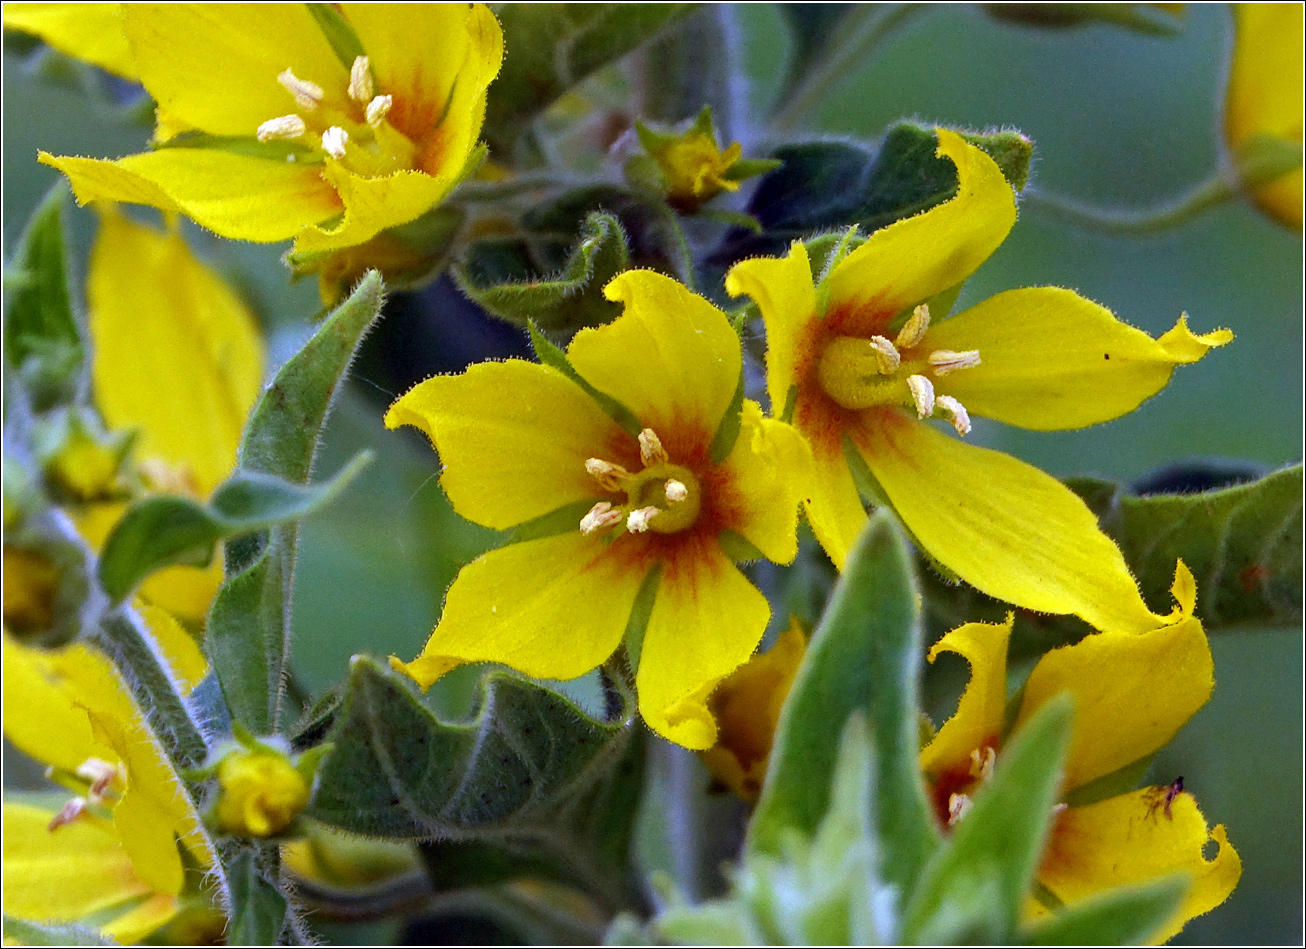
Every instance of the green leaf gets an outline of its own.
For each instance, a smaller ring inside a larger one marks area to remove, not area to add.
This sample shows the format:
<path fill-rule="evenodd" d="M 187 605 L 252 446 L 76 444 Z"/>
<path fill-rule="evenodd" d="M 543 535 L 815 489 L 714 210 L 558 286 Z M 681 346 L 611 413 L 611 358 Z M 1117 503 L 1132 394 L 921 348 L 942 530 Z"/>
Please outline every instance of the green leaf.
<path fill-rule="evenodd" d="M 617 218 L 609 213 L 595 212 L 586 216 L 579 238 L 560 274 L 539 280 L 533 275 L 523 278 L 514 274 L 510 282 L 497 275 L 487 283 L 480 282 L 502 266 L 501 259 L 492 266 L 487 256 L 501 245 L 482 242 L 469 249 L 467 266 L 454 268 L 453 274 L 461 290 L 491 315 L 520 326 L 533 322 L 547 332 L 572 333 L 581 328 L 606 324 L 621 314 L 622 306 L 603 297 L 603 288 L 613 277 L 629 268 L 629 256 L 624 232 Z"/>
<path fill-rule="evenodd" d="M 65 924 L 39 923 L 3 914 L 3 934 L 6 944 L 40 947 L 45 946 L 115 946 L 119 943 L 87 927 Z"/>
<path fill-rule="evenodd" d="M 1102 4 L 1058 3 L 992 3 L 982 5 L 983 10 L 996 19 L 1032 27 L 1059 29 L 1087 26 L 1097 23 L 1109 24 L 1147 35 L 1172 37 L 1181 34 L 1184 14 L 1161 9 L 1161 4 L 1137 3 Z"/>
<path fill-rule="evenodd" d="M 116 604 L 126 598 L 145 577 L 162 568 L 176 564 L 205 565 L 210 561 L 218 541 L 301 519 L 329 504 L 370 460 L 370 454 L 363 452 L 329 481 L 316 485 L 296 485 L 266 474 L 238 472 L 216 490 L 207 506 L 180 496 L 155 496 L 135 503 L 111 530 L 98 563 L 101 585 Z"/>
<path fill-rule="evenodd" d="M 593 71 L 626 54 L 648 40 L 669 23 L 691 11 L 695 4 L 568 3 L 543 5 L 523 4 L 504 5 L 498 12 L 507 55 L 497 79 L 489 88 L 483 136 L 494 151 L 511 157 L 514 143 L 541 111 Z"/>
<path fill-rule="evenodd" d="M 833 723 L 846 721 L 855 710 L 865 710 L 872 723 L 878 777 L 875 828 L 881 839 L 885 877 L 905 890 L 910 888 L 939 836 L 927 802 L 918 764 L 918 683 L 922 653 L 913 572 L 902 534 L 886 511 L 873 514 L 850 555 L 820 625 L 816 628 L 779 721 L 765 784 L 748 833 L 748 852 L 778 854 L 787 827 L 812 836 L 828 808 L 837 750 Z"/>
<path fill-rule="evenodd" d="M 599 390 L 586 380 L 580 374 L 571 364 L 564 351 L 546 338 L 533 323 L 529 321 L 528 326 L 532 346 L 541 363 L 558 370 L 574 382 L 583 390 L 615 421 L 627 432 L 637 437 L 642 430 L 642 424 L 631 410 L 611 396 Z"/>
<path fill-rule="evenodd" d="M 1190 888 L 1190 882 L 1182 877 L 1171 877 L 1139 887 L 1120 888 L 1055 913 L 1051 918 L 1025 930 L 1020 941 L 1028 945 L 1050 946 L 1055 945 L 1144 945 L 1152 943 L 1155 936 L 1173 916 Z"/>
<path fill-rule="evenodd" d="M 11 275 L 17 278 L 5 311 L 3 337 L 6 364 L 19 373 L 31 395 L 34 409 L 42 411 L 57 403 L 70 401 L 76 394 L 85 351 L 69 295 L 62 216 L 68 197 L 68 188 L 62 183 L 52 188 L 28 221 L 13 260 L 6 265 L 6 287 L 10 285 Z"/>
<path fill-rule="evenodd" d="M 1015 936 L 1024 901 L 1043 849 L 1062 775 L 1062 764 L 1070 739 L 1073 710 L 1070 700 L 1060 698 L 1043 706 L 1002 751 L 992 778 L 977 791 L 971 807 L 932 856 L 906 906 L 901 937 L 906 942 L 919 944 L 973 942 L 1006 943 Z"/>
<path fill-rule="evenodd" d="M 634 710 L 623 710 L 615 721 L 596 721 L 566 698 L 509 673 L 491 672 L 483 678 L 478 709 L 470 722 L 447 723 L 438 719 L 415 695 L 407 678 L 364 656 L 354 656 L 344 702 L 329 737 L 334 747 L 321 766 L 318 788 L 307 815 L 350 832 L 376 836 L 437 840 L 442 887 L 520 876 L 527 868 L 585 888 L 615 904 L 622 902 L 631 828 L 642 772 Z"/>
<path fill-rule="evenodd" d="M 284 897 L 259 868 L 258 861 L 253 853 L 244 850 L 229 862 L 228 875 L 232 902 L 230 923 L 226 936 L 231 945 L 255 945 L 270 946 L 279 944 L 283 932 L 287 927 L 288 906 Z"/>

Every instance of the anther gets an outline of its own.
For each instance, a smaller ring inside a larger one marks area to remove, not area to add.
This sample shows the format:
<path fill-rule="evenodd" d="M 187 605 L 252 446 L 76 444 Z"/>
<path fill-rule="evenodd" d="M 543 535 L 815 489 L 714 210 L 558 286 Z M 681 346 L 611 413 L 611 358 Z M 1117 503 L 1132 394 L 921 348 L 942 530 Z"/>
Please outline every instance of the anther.
<path fill-rule="evenodd" d="M 642 461 L 645 466 L 649 466 L 668 463 L 668 456 L 655 432 L 650 428 L 644 428 L 638 436 Z"/>
<path fill-rule="evenodd" d="M 668 503 L 674 504 L 684 500 L 688 494 L 688 487 L 683 483 L 674 479 L 668 479 L 664 486 L 664 494 Z"/>
<path fill-rule="evenodd" d="M 118 773 L 117 767 L 110 763 L 101 759 L 93 757 L 86 760 L 75 769 L 75 774 L 79 777 L 90 782 L 89 793 L 90 800 L 97 803 L 102 801 L 104 793 L 116 778 Z"/>
<path fill-rule="evenodd" d="M 988 780 L 992 775 L 996 759 L 996 754 L 992 746 L 986 746 L 982 749 L 974 749 L 970 754 L 970 775 L 982 781 Z"/>
<path fill-rule="evenodd" d="M 86 798 L 78 796 L 70 799 L 52 819 L 46 828 L 50 833 L 62 826 L 72 823 L 85 811 L 88 803 Z"/>
<path fill-rule="evenodd" d="M 949 813 L 948 820 L 949 827 L 953 825 L 963 817 L 969 810 L 973 803 L 969 795 L 960 793 L 954 793 L 949 797 L 948 808 Z"/>
<path fill-rule="evenodd" d="M 348 96 L 356 102 L 361 103 L 369 102 L 373 97 L 373 85 L 368 56 L 358 55 L 352 63 L 348 88 Z"/>
<path fill-rule="evenodd" d="M 343 159 L 346 153 L 345 146 L 349 139 L 348 134 L 344 129 L 337 126 L 332 126 L 322 133 L 322 147 L 328 154 L 337 159 Z"/>
<path fill-rule="evenodd" d="M 622 466 L 608 462 L 598 458 L 590 458 L 585 463 L 586 471 L 597 480 L 601 487 L 605 490 L 614 492 L 622 490 L 622 484 L 631 474 Z"/>
<path fill-rule="evenodd" d="M 919 418 L 923 419 L 929 417 L 934 412 L 935 398 L 933 386 L 929 379 L 921 375 L 915 374 L 908 377 L 906 381 L 911 393 Z"/>
<path fill-rule="evenodd" d="M 601 528 L 617 524 L 622 520 L 623 514 L 620 509 L 614 509 L 610 502 L 602 501 L 595 504 L 580 522 L 579 528 L 582 534 L 588 535 Z"/>
<path fill-rule="evenodd" d="M 936 401 L 936 405 L 948 418 L 959 435 L 966 436 L 971 430 L 971 423 L 967 410 L 958 400 L 949 396 L 939 396 Z"/>
<path fill-rule="evenodd" d="M 368 125 L 373 128 L 379 127 L 389 112 L 393 104 L 393 98 L 389 95 L 382 95 L 374 98 L 369 102 L 365 110 L 365 118 Z"/>
<path fill-rule="evenodd" d="M 981 364 L 980 352 L 976 350 L 957 352 L 949 350 L 936 350 L 929 355 L 928 360 L 936 376 L 942 376 L 952 372 L 977 366 Z"/>
<path fill-rule="evenodd" d="M 292 114 L 271 119 L 262 123 L 258 128 L 256 134 L 258 141 L 263 142 L 281 139 L 293 139 L 306 134 L 306 123 L 297 115 Z"/>
<path fill-rule="evenodd" d="M 917 306 L 896 337 L 896 345 L 900 348 L 911 348 L 918 344 L 924 336 L 930 325 L 930 316 L 928 304 L 922 304 Z"/>
<path fill-rule="evenodd" d="M 660 509 L 653 506 L 633 510 L 629 515 L 626 522 L 628 530 L 633 533 L 642 533 L 649 529 L 651 519 L 660 513 Z"/>
<path fill-rule="evenodd" d="M 288 68 L 276 77 L 278 81 L 289 92 L 301 109 L 312 112 L 321 103 L 324 97 L 323 90 L 314 83 L 299 78 Z"/>
<path fill-rule="evenodd" d="M 900 355 L 893 343 L 883 336 L 874 335 L 869 340 L 880 374 L 891 374 L 899 368 L 901 361 Z"/>

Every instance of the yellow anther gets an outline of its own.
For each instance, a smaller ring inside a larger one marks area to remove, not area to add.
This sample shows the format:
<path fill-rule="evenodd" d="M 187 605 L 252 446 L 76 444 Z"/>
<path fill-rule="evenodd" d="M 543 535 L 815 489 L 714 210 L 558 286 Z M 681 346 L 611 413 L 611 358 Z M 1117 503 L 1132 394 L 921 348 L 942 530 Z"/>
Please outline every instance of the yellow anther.
<path fill-rule="evenodd" d="M 919 418 L 924 419 L 933 414 L 935 403 L 935 396 L 932 383 L 922 375 L 915 374 L 908 377 L 906 381 L 911 393 L 916 409 Z"/>
<path fill-rule="evenodd" d="M 649 428 L 644 428 L 638 436 L 642 461 L 645 466 L 649 466 L 668 463 L 668 456 L 655 432 Z"/>
<path fill-rule="evenodd" d="M 356 57 L 351 66 L 348 94 L 353 101 L 360 103 L 369 102 L 373 97 L 374 92 L 369 60 L 367 56 L 361 55 Z"/>
<path fill-rule="evenodd" d="M 642 533 L 649 529 L 651 520 L 662 511 L 658 508 L 653 506 L 649 506 L 632 511 L 629 515 L 626 522 L 628 530 L 633 533 Z"/>
<path fill-rule="evenodd" d="M 349 139 L 348 133 L 344 129 L 337 126 L 333 126 L 323 132 L 321 141 L 323 150 L 336 159 L 343 159 L 346 153 L 345 147 Z"/>
<path fill-rule="evenodd" d="M 376 97 L 369 102 L 365 110 L 365 118 L 368 125 L 373 128 L 379 127 L 393 106 L 393 98 L 389 94 Z"/>
<path fill-rule="evenodd" d="M 928 304 L 920 304 L 915 309 L 896 337 L 896 345 L 900 348 L 910 348 L 916 346 L 923 338 L 930 325 L 930 316 Z"/>
<path fill-rule="evenodd" d="M 961 793 L 955 793 L 950 796 L 948 806 L 948 824 L 951 826 L 961 819 L 969 810 L 973 803 L 969 795 Z"/>
<path fill-rule="evenodd" d="M 872 349 L 878 370 L 882 374 L 891 374 L 899 368 L 901 361 L 900 355 L 893 343 L 883 336 L 876 335 L 871 337 L 868 341 Z"/>
<path fill-rule="evenodd" d="M 47 831 L 52 832 L 62 826 L 72 823 L 80 817 L 89 803 L 86 798 L 78 796 L 71 799 L 56 813 L 47 826 Z"/>
<path fill-rule="evenodd" d="M 312 112 L 323 100 L 324 96 L 323 89 L 312 82 L 298 78 L 291 69 L 287 68 L 277 78 L 278 82 L 291 94 L 300 108 Z"/>
<path fill-rule="evenodd" d="M 668 479 L 664 486 L 664 494 L 668 503 L 673 504 L 683 501 L 688 496 L 688 487 L 683 483 L 674 479 Z"/>
<path fill-rule="evenodd" d="M 936 376 L 942 376 L 952 372 L 977 366 L 981 364 L 980 353 L 976 350 L 957 352 L 949 350 L 936 350 L 929 355 L 928 360 Z"/>
<path fill-rule="evenodd" d="M 610 502 L 602 501 L 595 504 L 580 522 L 579 527 L 582 534 L 588 535 L 604 527 L 615 525 L 623 519 L 623 512 L 619 509 L 614 509 Z"/>
<path fill-rule="evenodd" d="M 970 433 L 972 427 L 968 413 L 964 406 L 955 398 L 948 396 L 939 396 L 936 400 L 936 404 L 939 410 L 945 414 L 959 435 L 964 436 Z"/>
<path fill-rule="evenodd" d="M 297 115 L 292 114 L 271 119 L 261 124 L 257 129 L 256 136 L 260 142 L 283 139 L 293 139 L 305 134 L 307 130 L 306 125 L 302 118 Z"/>
<path fill-rule="evenodd" d="M 598 458 L 590 458 L 585 463 L 586 471 L 597 480 L 601 487 L 605 490 L 614 492 L 622 490 L 623 483 L 630 477 L 630 473 L 622 466 L 608 462 Z"/>

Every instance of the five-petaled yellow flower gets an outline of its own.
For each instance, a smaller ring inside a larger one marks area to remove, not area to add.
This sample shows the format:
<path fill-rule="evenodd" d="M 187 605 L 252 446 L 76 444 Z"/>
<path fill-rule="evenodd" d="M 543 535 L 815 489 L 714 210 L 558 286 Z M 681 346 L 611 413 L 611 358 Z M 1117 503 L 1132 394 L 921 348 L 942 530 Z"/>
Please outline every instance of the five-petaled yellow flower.
<path fill-rule="evenodd" d="M 357 4 L 315 11 L 305 4 L 123 4 L 121 24 L 138 78 L 159 105 L 155 150 L 113 161 L 40 155 L 68 176 L 80 202 L 107 200 L 140 203 L 183 213 L 214 232 L 233 239 L 272 242 L 296 237 L 295 254 L 308 255 L 363 243 L 383 230 L 414 220 L 442 201 L 480 158 L 477 142 L 484 116 L 486 90 L 502 60 L 502 36 L 496 19 L 483 4 Z"/>
<path fill-rule="evenodd" d="M 1190 873 L 1194 882 L 1187 898 L 1155 940 L 1170 939 L 1190 919 L 1218 906 L 1231 894 L 1241 874 L 1241 862 L 1221 825 L 1209 830 L 1192 794 L 1182 791 L 1182 782 L 1106 797 L 1090 794 L 1092 782 L 1143 760 L 1162 747 L 1208 699 L 1213 688 L 1213 663 L 1204 631 L 1192 612 L 1197 594 L 1191 574 L 1180 561 L 1173 590 L 1179 605 L 1163 624 L 1146 632 L 1101 632 L 1046 654 L 1035 666 L 1024 687 L 1013 730 L 1055 696 L 1067 691 L 1075 698 L 1074 729 L 1065 769 L 1062 800 L 1036 878 L 1043 889 L 1068 906 L 1111 888 L 1144 882 L 1178 872 Z M 1007 700 L 1006 651 L 1012 622 L 1004 624 L 967 624 L 946 634 L 928 653 L 932 662 L 941 651 L 962 655 L 971 665 L 971 678 L 954 715 L 921 752 L 921 764 L 929 782 L 937 816 L 945 826 L 963 819 L 972 795 L 987 778 L 1001 753 Z M 1208 861 L 1202 851 L 1212 838 L 1218 843 L 1218 853 Z M 1043 915 L 1049 908 L 1033 900 L 1029 915 Z"/>
<path fill-rule="evenodd" d="M 939 301 L 963 282 L 1001 243 L 1017 218 L 1013 191 L 992 159 L 954 133 L 939 129 L 939 152 L 958 167 L 958 195 L 940 206 L 877 231 L 814 284 L 805 246 L 796 242 L 787 258 L 741 261 L 726 277 L 732 295 L 748 294 L 758 303 L 766 323 L 768 388 L 775 413 L 792 421 L 811 443 L 817 474 L 806 510 L 816 536 L 838 566 L 867 519 L 853 470 L 869 470 L 867 491 L 893 506 L 917 542 L 937 561 L 990 596 L 1039 611 L 1078 614 L 1097 628 L 1141 631 L 1155 625 L 1115 544 L 1100 531 L 1090 510 L 1059 481 L 1005 454 L 968 445 L 923 421 L 933 416 L 947 420 L 962 437 L 970 430 L 969 412 L 1037 430 L 1083 427 L 1125 414 L 1164 386 L 1177 363 L 1192 362 L 1233 337 L 1227 330 L 1194 337 L 1183 320 L 1158 340 L 1118 321 L 1108 310 L 1062 288 L 1007 290 L 945 321 Z"/>
<path fill-rule="evenodd" d="M 183 909 L 186 874 L 178 838 L 192 863 L 205 871 L 215 865 L 216 856 L 179 779 L 110 662 L 82 643 L 51 652 L 24 647 L 5 634 L 3 648 L 5 736 L 21 750 L 50 767 L 54 779 L 78 792 L 59 811 L 39 803 L 9 800 L 4 803 L 4 913 L 31 921 L 94 925 L 106 935 L 125 943 L 137 942 L 174 918 Z M 183 686 L 190 687 L 204 674 L 204 661 L 192 639 L 163 612 L 146 606 L 142 612 Z"/>
<path fill-rule="evenodd" d="M 719 681 L 749 658 L 771 615 L 766 599 L 740 572 L 722 545 L 738 551 L 740 538 L 770 560 L 788 563 L 796 554 L 797 507 L 807 488 L 811 457 L 801 436 L 787 424 L 763 418 L 757 404 L 744 400 L 736 439 L 717 439 L 740 386 L 742 360 L 739 339 L 723 313 L 670 278 L 647 271 L 629 271 L 610 281 L 604 293 L 626 307 L 616 322 L 576 334 L 566 356 L 587 385 L 625 406 L 634 417 L 624 428 L 580 385 L 558 369 L 517 360 L 476 365 L 460 376 L 435 377 L 416 386 L 391 406 L 386 426 L 414 425 L 428 434 L 446 466 L 441 482 L 459 514 L 486 526 L 503 530 L 549 516 L 562 519 L 556 534 L 502 546 L 464 567 L 447 594 L 442 617 L 420 657 L 403 667 L 425 687 L 461 662 L 499 661 L 537 678 L 571 679 L 595 668 L 616 650 L 628 628 L 644 628 L 643 637 L 627 636 L 643 718 L 657 733 L 688 748 L 707 749 L 717 736 L 707 697 Z"/>

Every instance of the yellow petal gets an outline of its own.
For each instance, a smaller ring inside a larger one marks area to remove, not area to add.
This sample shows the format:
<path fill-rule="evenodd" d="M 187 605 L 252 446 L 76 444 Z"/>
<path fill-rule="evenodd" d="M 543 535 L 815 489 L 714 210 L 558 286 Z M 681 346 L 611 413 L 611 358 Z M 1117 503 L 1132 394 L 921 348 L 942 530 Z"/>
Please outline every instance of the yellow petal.
<path fill-rule="evenodd" d="M 812 469 L 811 452 L 802 436 L 791 426 L 762 416 L 758 404 L 747 399 L 743 406 L 740 431 L 733 450 L 723 463 L 736 496 L 737 505 L 733 530 L 742 535 L 769 559 L 778 563 L 789 563 L 797 554 L 797 523 L 798 507 L 809 493 Z"/>
<path fill-rule="evenodd" d="M 78 202 L 109 201 L 144 204 L 165 210 L 179 211 L 215 233 L 231 239 L 268 242 L 290 239 L 307 227 L 339 215 L 344 207 L 333 186 L 322 177 L 322 165 L 280 161 L 211 149 L 173 147 L 130 156 L 113 161 L 39 154 L 40 161 L 67 174 Z"/>
<path fill-rule="evenodd" d="M 5 3 L 2 8 L 4 28 L 36 35 L 53 48 L 129 80 L 137 79 L 136 68 L 123 31 L 121 5 L 117 3 Z"/>
<path fill-rule="evenodd" d="M 175 895 L 163 893 L 156 893 L 148 899 L 102 926 L 100 930 L 104 935 L 123 945 L 131 945 L 139 943 L 172 920 L 180 911 L 179 901 Z"/>
<path fill-rule="evenodd" d="M 36 807 L 6 802 L 3 807 L 4 914 L 40 922 L 74 922 L 111 909 L 122 902 L 150 895 L 151 890 L 136 874 L 110 823 L 85 817 L 51 831 L 47 830 L 54 813 Z"/>
<path fill-rule="evenodd" d="M 264 352 L 255 317 L 220 276 L 191 254 L 179 232 L 164 234 L 132 222 L 112 210 L 101 215 L 100 231 L 91 254 L 88 282 L 89 326 L 94 351 L 93 374 L 96 403 L 111 428 L 138 429 L 137 458 L 160 460 L 190 476 L 199 498 L 206 498 L 233 470 L 245 420 L 262 386 Z"/>
<path fill-rule="evenodd" d="M 585 461 L 595 456 L 621 465 L 638 461 L 638 445 L 581 388 L 554 369 L 520 360 L 476 364 L 460 376 L 437 376 L 416 385 L 392 405 L 384 420 L 388 429 L 410 424 L 427 433 L 446 467 L 441 482 L 456 510 L 466 518 L 495 529 L 505 529 L 580 500 L 604 496 L 602 490 L 585 468 Z"/>
<path fill-rule="evenodd" d="M 1089 636 L 1074 645 L 1061 647 L 1044 655 L 1027 680 L 1017 721 L 1021 722 L 1060 692 L 1070 692 L 1075 698 L 1075 726 L 1066 766 L 1065 787 L 1074 789 L 1136 761 L 1164 746 L 1190 717 L 1206 703 L 1213 689 L 1213 662 L 1205 634 L 1198 619 L 1191 618 L 1142 633 L 1104 632 Z"/>
<path fill-rule="evenodd" d="M 124 29 L 144 85 L 163 110 L 182 124 L 214 134 L 253 137 L 261 122 L 297 111 L 295 100 L 277 81 L 277 76 L 290 67 L 298 77 L 343 95 L 349 76 L 307 8 L 301 4 L 250 5 L 242 4 L 156 4 L 132 3 L 124 6 Z"/>
<path fill-rule="evenodd" d="M 670 741 L 697 751 L 714 745 L 718 729 L 706 700 L 719 682 L 747 660 L 760 641 L 771 613 L 766 599 L 725 556 L 713 538 L 699 536 L 686 539 L 663 564 L 663 572 L 642 645 L 636 680 L 640 711 L 649 727 Z"/>
<path fill-rule="evenodd" d="M 1226 330 L 1195 337 L 1182 319 L 1158 340 L 1117 320 L 1110 311 L 1068 290 L 1054 288 L 1008 290 L 930 328 L 920 345 L 923 352 L 944 349 L 959 352 L 979 350 L 982 363 L 951 374 L 936 383 L 937 392 L 957 398 L 972 415 L 988 416 L 1013 425 L 1040 430 L 1080 428 L 1127 414 L 1166 385 L 1176 364 L 1197 361 L 1212 347 L 1227 344 L 1233 336 Z"/>
<path fill-rule="evenodd" d="M 366 178 L 353 174 L 336 162 L 327 162 L 323 174 L 338 193 L 345 209 L 344 218 L 333 227 L 314 226 L 304 230 L 297 239 L 293 249 L 294 254 L 312 254 L 360 244 L 370 239 L 382 230 L 412 221 L 442 201 L 457 182 L 462 169 L 462 162 L 444 168 L 437 177 L 418 171 L 400 171 L 384 178 Z"/>
<path fill-rule="evenodd" d="M 1046 474 L 1007 455 L 963 443 L 893 409 L 862 412 L 864 424 L 855 434 L 860 452 L 906 526 L 931 555 L 970 584 L 993 597 L 1040 612 L 1077 614 L 1096 628 L 1138 632 L 1154 627 L 1161 620 L 1148 611 L 1118 548 L 1099 528 L 1092 512 L 1072 491 Z"/>
<path fill-rule="evenodd" d="M 207 662 L 194 638 L 182 628 L 167 611 L 155 605 L 138 602 L 135 607 L 148 626 L 168 663 L 170 669 L 182 685 L 183 691 L 187 693 L 197 685 L 207 672 Z"/>
<path fill-rule="evenodd" d="M 959 284 L 972 274 L 1001 244 L 1017 218 L 1013 190 L 992 158 L 951 131 L 940 129 L 938 154 L 955 162 L 960 184 L 957 196 L 943 204 L 879 230 L 838 265 L 830 275 L 830 308 L 854 335 L 882 333 L 888 321 L 900 311 Z"/>
<path fill-rule="evenodd" d="M 22 646 L 7 633 L 3 636 L 3 715 L 5 736 L 22 751 L 38 761 L 65 771 L 73 771 L 89 757 L 112 758 L 112 750 L 94 738 L 85 709 L 75 703 L 62 684 L 53 657 L 60 655 Z M 85 647 L 77 646 L 71 649 L 89 654 Z"/>
<path fill-rule="evenodd" d="M 584 536 L 578 530 L 548 538 L 515 544 L 487 553 L 463 568 L 447 593 L 443 614 L 419 658 L 400 667 L 425 688 L 454 666 L 469 662 L 500 662 L 535 678 L 572 679 L 598 666 L 616 649 L 624 632 L 643 574 L 630 568 L 623 557 L 596 536 Z"/>
<path fill-rule="evenodd" d="M 139 589 L 139 597 L 194 626 L 203 624 L 224 578 L 222 556 L 219 550 L 209 567 L 176 566 L 163 569 L 147 578 Z"/>
<path fill-rule="evenodd" d="M 921 769 L 932 775 L 968 762 L 972 753 L 986 746 L 996 747 L 1002 732 L 1007 695 L 1006 672 L 1006 653 L 1012 626 L 1010 613 L 1005 624 L 970 623 L 950 631 L 931 648 L 927 659 L 932 663 L 940 652 L 950 652 L 964 657 L 971 666 L 970 678 L 955 713 L 939 730 L 921 753 Z"/>
<path fill-rule="evenodd" d="M 817 317 L 817 300 L 806 249 L 802 241 L 795 241 L 785 258 L 757 258 L 743 261 L 735 265 L 726 276 L 725 289 L 733 296 L 747 295 L 758 305 L 764 320 L 768 342 L 766 358 L 768 391 L 772 414 L 779 418 L 784 410 L 790 389 L 800 381 L 797 368 L 804 325 Z"/>
<path fill-rule="evenodd" d="M 1190 872 L 1193 882 L 1189 895 L 1166 927 L 1152 938 L 1161 943 L 1179 932 L 1187 921 L 1220 905 L 1232 892 L 1241 874 L 1241 861 L 1227 839 L 1222 825 L 1210 832 L 1192 794 L 1180 793 L 1170 802 L 1168 814 L 1165 802 L 1166 788 L 1147 788 L 1082 807 L 1067 808 L 1058 816 L 1037 879 L 1065 903 L 1071 904 L 1111 888 L 1145 882 L 1173 873 Z M 1217 855 L 1209 861 L 1202 856 L 1205 845 L 1213 839 L 1220 845 Z"/>
<path fill-rule="evenodd" d="M 624 314 L 608 326 L 580 330 L 567 350 L 571 362 L 585 379 L 632 410 L 644 426 L 652 428 L 665 439 L 668 432 L 694 433 L 709 444 L 737 388 L 742 360 L 739 340 L 722 311 L 671 278 L 650 271 L 636 270 L 618 275 L 603 290 L 608 299 L 624 304 Z"/>
<path fill-rule="evenodd" d="M 840 443 L 813 441 L 814 470 L 810 495 L 805 505 L 808 521 L 816 537 L 836 567 L 841 570 L 848 554 L 867 520 L 867 515 Z M 811 431 L 796 417 L 801 431 Z"/>

